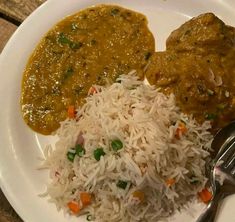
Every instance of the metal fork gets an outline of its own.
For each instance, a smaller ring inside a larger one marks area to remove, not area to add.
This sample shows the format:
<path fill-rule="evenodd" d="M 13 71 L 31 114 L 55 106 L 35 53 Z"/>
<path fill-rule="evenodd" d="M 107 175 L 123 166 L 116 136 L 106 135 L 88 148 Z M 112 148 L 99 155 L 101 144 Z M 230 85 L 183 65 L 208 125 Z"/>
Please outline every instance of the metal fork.
<path fill-rule="evenodd" d="M 207 207 L 200 217 L 197 220 L 197 222 L 214 222 L 216 215 L 217 210 L 221 200 L 222 200 L 227 196 L 235 193 L 235 138 L 233 138 L 233 139 L 226 143 L 226 144 L 223 148 L 223 150 L 220 150 L 219 154 L 215 159 L 210 175 L 210 180 L 212 188 L 213 196 L 212 200 L 209 203 Z"/>

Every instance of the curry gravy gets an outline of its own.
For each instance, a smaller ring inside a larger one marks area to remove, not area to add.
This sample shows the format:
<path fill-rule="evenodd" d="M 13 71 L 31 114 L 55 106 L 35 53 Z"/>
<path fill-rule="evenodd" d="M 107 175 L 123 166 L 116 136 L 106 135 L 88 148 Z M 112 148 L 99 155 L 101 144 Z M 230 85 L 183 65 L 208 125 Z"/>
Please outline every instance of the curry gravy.
<path fill-rule="evenodd" d="M 94 84 L 105 84 L 108 82 L 112 83 L 121 74 L 125 74 L 134 69 L 138 71 L 141 78 L 142 76 L 142 71 L 148 62 L 155 49 L 154 38 L 147 26 L 147 20 L 145 16 L 141 14 L 121 7 L 108 5 L 101 5 L 86 9 L 66 18 L 53 27 L 43 38 L 32 54 L 29 60 L 23 76 L 21 102 L 23 116 L 26 123 L 35 131 L 44 134 L 50 134 L 59 127 L 59 123 L 67 118 L 67 108 L 71 105 L 80 106 L 87 95 L 89 88 Z"/>

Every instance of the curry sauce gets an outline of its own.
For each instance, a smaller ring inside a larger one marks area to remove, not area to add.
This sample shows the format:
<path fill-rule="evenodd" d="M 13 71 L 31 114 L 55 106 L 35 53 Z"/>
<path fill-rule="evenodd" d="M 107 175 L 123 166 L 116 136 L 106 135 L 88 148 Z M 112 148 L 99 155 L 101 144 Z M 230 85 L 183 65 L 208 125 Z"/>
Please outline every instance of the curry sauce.
<path fill-rule="evenodd" d="M 147 20 L 145 16 L 136 12 L 116 6 L 108 5 L 102 5 L 86 9 L 66 18 L 60 22 L 47 33 L 36 48 L 29 60 L 23 76 L 21 101 L 23 117 L 27 124 L 35 131 L 44 134 L 50 134 L 58 128 L 60 122 L 67 118 L 67 106 L 74 105 L 78 108 L 83 102 L 90 88 L 94 84 L 105 84 L 112 83 L 120 74 L 124 74 L 134 69 L 137 70 L 138 74 L 142 77 L 142 71 L 148 62 L 155 49 L 154 38 L 147 26 Z"/>
<path fill-rule="evenodd" d="M 108 5 L 101 5 L 86 9 L 64 19 L 49 31 L 36 48 L 28 62 L 23 78 L 21 103 L 23 116 L 27 124 L 35 131 L 44 134 L 49 134 L 58 129 L 60 122 L 67 118 L 67 110 L 70 105 L 78 107 L 82 104 L 90 88 L 94 84 L 104 85 L 112 83 L 121 74 L 126 74 L 135 68 L 140 78 L 147 77 L 148 81 L 162 90 L 165 94 L 174 93 L 177 104 L 183 112 L 193 115 L 197 121 L 202 122 L 209 119 L 213 124 L 213 130 L 215 131 L 235 119 L 235 28 L 228 26 L 212 13 L 206 13 L 192 19 L 187 22 L 171 33 L 166 42 L 166 52 L 155 52 L 154 38 L 147 26 L 147 20 L 145 16 L 136 12 L 116 6 Z"/>

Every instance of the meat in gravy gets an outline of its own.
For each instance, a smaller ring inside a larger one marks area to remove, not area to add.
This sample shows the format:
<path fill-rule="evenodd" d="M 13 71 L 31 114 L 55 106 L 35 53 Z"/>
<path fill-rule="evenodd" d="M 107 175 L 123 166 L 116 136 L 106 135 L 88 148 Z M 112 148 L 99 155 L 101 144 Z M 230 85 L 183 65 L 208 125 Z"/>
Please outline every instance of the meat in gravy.
<path fill-rule="evenodd" d="M 171 33 L 166 42 L 166 51 L 162 52 L 157 52 L 150 58 L 150 62 L 145 74 L 150 83 L 161 87 L 162 91 L 168 93 L 174 93 L 176 97 L 177 105 L 185 112 L 193 115 L 198 121 L 202 122 L 206 120 L 211 120 L 215 131 L 229 122 L 235 119 L 235 32 L 235 28 L 228 26 L 212 13 L 206 13 L 190 20 L 184 24 L 179 28 Z"/>

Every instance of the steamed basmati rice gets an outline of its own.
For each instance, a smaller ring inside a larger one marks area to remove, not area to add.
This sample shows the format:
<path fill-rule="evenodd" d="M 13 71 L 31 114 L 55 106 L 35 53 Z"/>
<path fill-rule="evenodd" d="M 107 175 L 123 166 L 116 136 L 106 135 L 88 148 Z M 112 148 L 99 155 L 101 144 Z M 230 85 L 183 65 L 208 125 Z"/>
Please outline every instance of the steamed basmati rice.
<path fill-rule="evenodd" d="M 205 176 L 205 158 L 209 155 L 208 151 L 212 137 L 208 130 L 211 124 L 205 121 L 201 126 L 190 116 L 183 114 L 175 104 L 174 95 L 166 96 L 153 86 L 146 85 L 143 81 L 139 81 L 134 72 L 127 75 L 122 75 L 117 82 L 107 87 L 95 86 L 97 93 L 86 98 L 86 102 L 81 108 L 77 110 L 76 119 L 68 119 L 62 122 L 57 134 L 59 138 L 54 147 L 50 146 L 46 148 L 44 166 L 50 170 L 50 176 L 51 180 L 47 188 L 47 194 L 58 208 L 69 212 L 67 205 L 70 201 L 80 202 L 79 192 L 88 192 L 92 194 L 92 204 L 82 209 L 81 214 L 89 212 L 96 221 L 124 221 L 128 222 L 141 221 L 155 222 L 172 214 L 188 204 L 193 198 L 197 198 L 197 193 L 202 190 L 207 180 Z M 75 146 L 81 136 L 84 140 L 85 155 L 81 157 L 76 156 L 73 163 L 68 160 L 66 154 L 71 148 Z M 186 124 L 187 132 L 178 138 L 174 135 L 180 122 Z M 110 144 L 113 139 L 122 140 L 123 148 L 117 151 L 113 151 Z M 98 147 L 102 147 L 106 154 L 98 162 L 94 157 L 93 152 Z M 117 186 L 119 180 L 128 182 L 125 190 Z M 133 196 L 135 191 L 141 192 L 144 196 L 143 201 Z M 174 179 L 174 183 L 170 185 L 165 182 L 169 179 Z"/>

